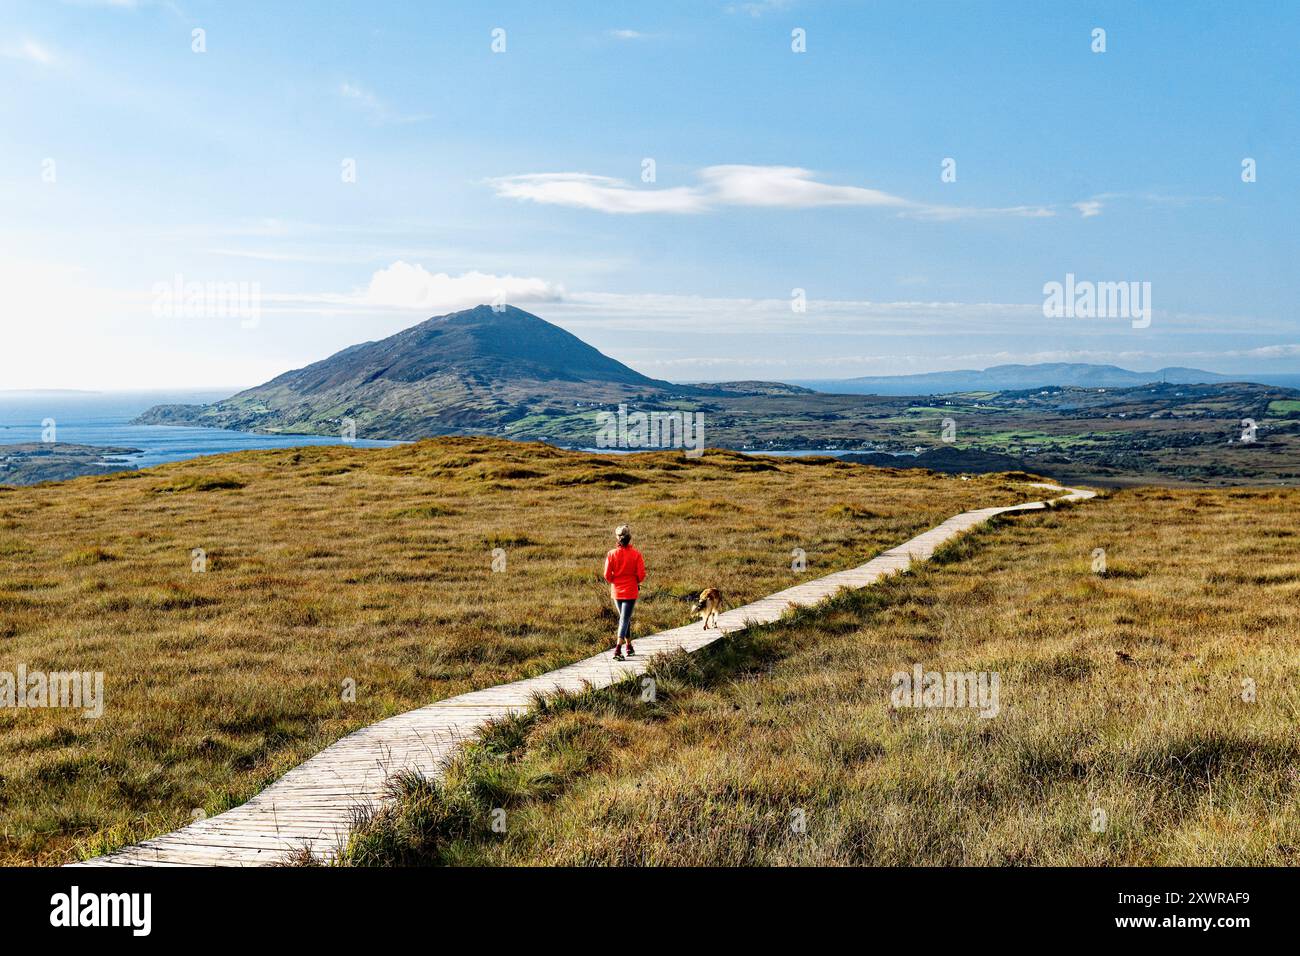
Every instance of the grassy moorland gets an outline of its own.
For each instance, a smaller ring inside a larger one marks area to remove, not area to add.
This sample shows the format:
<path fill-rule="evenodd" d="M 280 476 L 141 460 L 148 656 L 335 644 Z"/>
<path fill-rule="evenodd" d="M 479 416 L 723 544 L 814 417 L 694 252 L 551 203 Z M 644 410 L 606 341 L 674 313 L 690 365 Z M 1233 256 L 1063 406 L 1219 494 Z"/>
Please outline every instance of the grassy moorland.
<path fill-rule="evenodd" d="M 499 724 L 454 762 L 443 785 L 407 777 L 392 781 L 399 802 L 360 823 L 344 857 L 351 864 L 985 865 L 1294 864 L 1300 861 L 1300 659 L 1295 652 L 1300 628 L 1300 490 L 1170 491 L 1138 488 L 1068 508 L 1004 519 L 950 545 L 930 565 L 766 627 L 724 639 L 698 655 L 659 662 L 656 700 L 646 703 L 635 684 L 564 698 L 535 713 Z M 988 720 L 971 710 L 893 709 L 890 677 L 920 662 L 927 670 L 998 672 L 1001 711 Z M 491 831 L 489 814 L 496 806 L 507 810 L 505 834 Z M 1106 574 L 1094 573 L 1092 553 L 1106 549 Z"/>
<path fill-rule="evenodd" d="M 0 488 L 0 669 L 104 671 L 106 708 L 99 720 L 65 709 L 0 709 L 0 864 L 58 863 L 161 832 L 241 802 L 291 767 L 354 728 L 433 700 L 553 668 L 605 647 L 614 623 L 605 587 L 596 579 L 615 524 L 630 520 L 651 567 L 637 626 L 653 630 L 686 622 L 692 593 L 714 584 L 738 604 L 793 583 L 791 550 L 806 550 L 810 575 L 852 566 L 963 509 L 1035 498 L 1041 493 L 1003 475 L 970 479 L 873 469 L 826 459 L 758 459 L 714 451 L 695 461 L 673 453 L 601 457 L 497 440 L 454 438 L 382 450 L 324 447 L 245 453 L 30 488 Z M 493 550 L 504 549 L 506 572 L 492 572 Z M 206 552 L 206 571 L 194 571 L 194 548 Z M 355 702 L 343 689 L 355 680 Z"/>

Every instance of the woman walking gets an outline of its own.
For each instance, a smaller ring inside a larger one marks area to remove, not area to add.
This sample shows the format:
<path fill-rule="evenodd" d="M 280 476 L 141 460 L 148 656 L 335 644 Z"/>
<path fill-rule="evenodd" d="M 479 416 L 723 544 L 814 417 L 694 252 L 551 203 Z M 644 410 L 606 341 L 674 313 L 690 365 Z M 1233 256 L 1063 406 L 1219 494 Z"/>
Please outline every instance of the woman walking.
<path fill-rule="evenodd" d="M 626 643 L 628 658 L 635 655 L 630 633 L 634 606 L 639 594 L 639 584 L 647 576 L 642 554 L 631 546 L 632 531 L 625 523 L 615 530 L 617 546 L 608 552 L 605 560 L 604 579 L 611 584 L 611 594 L 619 613 L 619 623 L 613 658 L 617 660 L 623 660 L 622 645 Z"/>

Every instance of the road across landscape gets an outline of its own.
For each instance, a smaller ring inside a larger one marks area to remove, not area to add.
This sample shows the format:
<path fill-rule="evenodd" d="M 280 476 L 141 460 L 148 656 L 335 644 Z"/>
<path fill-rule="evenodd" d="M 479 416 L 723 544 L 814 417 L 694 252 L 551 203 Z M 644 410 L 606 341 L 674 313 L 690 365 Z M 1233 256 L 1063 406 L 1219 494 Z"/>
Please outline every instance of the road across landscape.
<path fill-rule="evenodd" d="M 677 650 L 693 652 L 747 626 L 777 621 L 790 606 L 812 606 L 844 588 L 859 589 L 930 558 L 941 545 L 1003 513 L 1047 509 L 1049 501 L 966 511 L 857 567 L 817 578 L 720 614 L 717 629 L 705 630 L 697 623 L 637 638 L 638 656 L 626 661 L 614 661 L 609 650 L 542 675 L 452 697 L 372 724 L 344 737 L 289 772 L 246 803 L 183 828 L 73 866 L 258 866 L 282 863 L 289 852 L 306 848 L 323 860 L 331 859 L 348 833 L 355 808 L 380 803 L 387 778 L 404 768 L 437 777 L 446 761 L 488 721 L 529 710 L 538 695 L 605 687 L 646 671 L 654 655 Z M 1073 502 L 1095 497 L 1095 492 L 1035 483 L 1031 487 L 1063 492 L 1054 502 Z"/>

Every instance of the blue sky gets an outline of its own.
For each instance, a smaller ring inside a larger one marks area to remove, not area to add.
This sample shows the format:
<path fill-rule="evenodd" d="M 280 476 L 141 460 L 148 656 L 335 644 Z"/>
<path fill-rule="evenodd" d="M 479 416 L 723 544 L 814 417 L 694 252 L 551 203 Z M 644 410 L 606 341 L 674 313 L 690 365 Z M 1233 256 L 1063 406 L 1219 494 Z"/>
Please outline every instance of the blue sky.
<path fill-rule="evenodd" d="M 1035 361 L 1097 361 L 1147 369 L 1169 364 L 1271 374 L 1300 372 L 1300 322 L 1296 312 L 1300 5 L 1180 3 L 735 2 L 619 3 L 278 3 L 123 0 L 0 0 L 0 273 L 6 293 L 0 388 L 242 387 L 437 314 L 498 296 L 553 321 L 646 373 L 679 381 L 830 378 Z M 1070 273 L 1082 280 L 1151 282 L 1153 322 L 1140 330 L 1124 319 L 1045 319 L 1043 286 Z M 159 289 L 183 284 L 244 283 L 256 292 L 256 314 L 231 315 L 206 299 L 190 312 L 167 307 Z M 1257 181 L 1242 182 L 1242 159 L 1255 160 Z M 1093 29 L 1105 29 L 1106 52 L 1093 52 Z M 804 30 L 806 53 L 792 51 L 792 30 Z M 805 290 L 806 312 L 791 309 L 793 289 Z M 955 159 L 956 181 L 940 179 L 947 158 Z"/>

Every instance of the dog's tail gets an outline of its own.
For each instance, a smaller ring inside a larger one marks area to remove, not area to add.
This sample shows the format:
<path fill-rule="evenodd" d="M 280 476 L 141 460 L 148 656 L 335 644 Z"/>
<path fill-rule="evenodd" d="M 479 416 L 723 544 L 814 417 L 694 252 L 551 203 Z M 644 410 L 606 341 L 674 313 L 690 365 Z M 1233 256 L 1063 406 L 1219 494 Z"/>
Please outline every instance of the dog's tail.
<path fill-rule="evenodd" d="M 721 604 L 721 592 L 715 587 L 710 587 L 705 589 L 700 593 L 699 598 L 693 606 L 693 612 L 697 612 L 701 611 L 712 601 L 716 601 Z"/>

